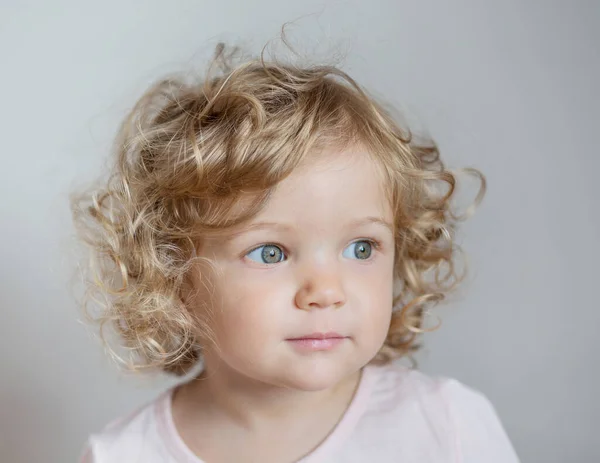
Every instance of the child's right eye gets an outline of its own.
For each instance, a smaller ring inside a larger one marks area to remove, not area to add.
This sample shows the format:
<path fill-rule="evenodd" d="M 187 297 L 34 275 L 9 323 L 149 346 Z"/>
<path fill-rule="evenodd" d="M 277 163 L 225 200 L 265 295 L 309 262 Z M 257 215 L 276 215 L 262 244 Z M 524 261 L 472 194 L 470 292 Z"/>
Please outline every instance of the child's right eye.
<path fill-rule="evenodd" d="M 249 252 L 246 256 L 252 260 L 259 263 L 264 264 L 273 264 L 281 262 L 286 257 L 283 251 L 279 246 L 272 244 L 268 244 L 259 247 Z"/>

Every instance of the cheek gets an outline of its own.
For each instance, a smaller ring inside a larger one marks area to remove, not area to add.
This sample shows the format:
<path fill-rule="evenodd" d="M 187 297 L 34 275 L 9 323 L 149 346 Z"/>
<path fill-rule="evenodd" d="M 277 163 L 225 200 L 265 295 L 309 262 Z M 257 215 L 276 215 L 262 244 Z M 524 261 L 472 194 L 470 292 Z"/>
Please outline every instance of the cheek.
<path fill-rule="evenodd" d="M 214 303 L 214 309 L 211 324 L 217 338 L 217 342 L 228 345 L 242 345 L 246 348 L 252 348 L 252 346 L 263 345 L 270 339 L 281 335 L 283 323 L 282 316 L 283 312 L 289 306 L 280 285 L 275 285 L 266 278 L 260 276 L 256 278 L 246 276 L 225 274 L 221 280 L 222 284 L 216 287 L 213 299 Z"/>
<path fill-rule="evenodd" d="M 378 271 L 374 272 L 365 272 L 355 283 L 355 288 L 360 288 L 359 297 L 361 301 L 359 305 L 362 313 L 362 325 L 363 335 L 368 338 L 373 342 L 382 342 L 388 332 L 392 311 L 393 298 L 394 290 L 392 265 L 382 265 Z"/>

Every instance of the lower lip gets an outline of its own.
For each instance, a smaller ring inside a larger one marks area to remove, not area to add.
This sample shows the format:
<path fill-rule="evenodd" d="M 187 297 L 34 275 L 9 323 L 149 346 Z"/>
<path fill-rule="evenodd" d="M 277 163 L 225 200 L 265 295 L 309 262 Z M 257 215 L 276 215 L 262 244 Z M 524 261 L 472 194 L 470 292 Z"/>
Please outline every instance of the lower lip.
<path fill-rule="evenodd" d="M 333 349 L 343 342 L 347 338 L 343 337 L 336 337 L 334 338 L 328 338 L 322 339 L 310 338 L 288 339 L 287 341 L 295 348 L 302 351 L 328 351 Z"/>

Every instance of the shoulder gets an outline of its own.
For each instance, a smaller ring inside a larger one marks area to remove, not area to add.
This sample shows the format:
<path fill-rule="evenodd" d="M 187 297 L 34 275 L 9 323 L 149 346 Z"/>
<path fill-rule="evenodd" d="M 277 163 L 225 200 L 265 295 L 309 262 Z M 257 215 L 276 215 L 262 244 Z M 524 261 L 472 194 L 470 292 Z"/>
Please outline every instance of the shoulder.
<path fill-rule="evenodd" d="M 151 402 L 145 404 L 127 415 L 112 421 L 100 431 L 89 436 L 82 458 L 82 463 L 109 463 L 125 461 L 150 463 L 156 461 L 165 462 L 170 460 L 164 458 L 167 452 L 162 446 L 159 437 L 162 433 L 164 415 L 170 399 L 170 389 Z"/>
<path fill-rule="evenodd" d="M 457 447 L 466 462 L 477 461 L 500 462 L 518 462 L 518 458 L 503 426 L 493 405 L 487 397 L 479 391 L 453 379 L 445 379 L 440 389 L 440 394 L 448 409 L 451 425 L 456 429 Z"/>
<path fill-rule="evenodd" d="M 456 455 L 456 461 L 468 463 L 483 461 L 491 463 L 516 463 L 518 459 L 493 405 L 485 395 L 455 379 L 442 376 L 432 376 L 411 368 L 395 364 L 368 367 L 371 384 L 371 396 L 369 408 L 375 411 L 379 418 L 384 410 L 388 420 L 394 420 L 395 428 L 400 423 L 404 423 L 411 433 L 419 438 L 424 437 L 436 442 L 446 442 L 449 450 Z"/>

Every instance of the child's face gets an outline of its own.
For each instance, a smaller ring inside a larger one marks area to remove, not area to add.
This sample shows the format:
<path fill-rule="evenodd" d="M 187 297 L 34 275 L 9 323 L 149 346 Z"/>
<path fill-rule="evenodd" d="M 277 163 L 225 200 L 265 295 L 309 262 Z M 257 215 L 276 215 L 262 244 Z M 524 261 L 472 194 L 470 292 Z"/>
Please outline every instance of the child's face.
<path fill-rule="evenodd" d="M 356 148 L 340 152 L 328 149 L 318 161 L 310 160 L 278 185 L 266 207 L 249 224 L 270 223 L 236 235 L 206 241 L 200 255 L 211 258 L 219 271 L 215 273 L 208 268 L 202 269 L 203 278 L 209 279 L 210 297 L 201 283 L 198 296 L 209 299 L 212 306 L 209 324 L 218 348 L 205 346 L 206 370 L 227 371 L 274 385 L 306 390 L 318 390 L 332 386 L 369 362 L 383 344 L 390 323 L 393 293 L 394 238 L 391 229 L 381 223 L 368 220 L 375 217 L 392 226 L 393 214 L 384 193 L 381 176 L 367 153 Z M 327 339 L 314 340 L 316 335 Z"/>

